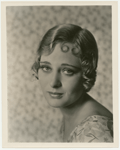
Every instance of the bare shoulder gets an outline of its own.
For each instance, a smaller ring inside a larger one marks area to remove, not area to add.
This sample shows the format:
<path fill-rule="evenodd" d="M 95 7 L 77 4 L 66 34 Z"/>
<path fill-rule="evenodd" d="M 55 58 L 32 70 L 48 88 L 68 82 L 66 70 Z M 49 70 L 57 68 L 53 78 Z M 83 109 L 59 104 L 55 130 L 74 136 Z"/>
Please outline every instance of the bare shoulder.
<path fill-rule="evenodd" d="M 87 109 L 89 114 L 92 115 L 98 115 L 105 116 L 111 118 L 113 118 L 113 116 L 111 112 L 101 104 L 94 99 L 90 96 L 87 94 L 86 97 L 86 109 Z"/>

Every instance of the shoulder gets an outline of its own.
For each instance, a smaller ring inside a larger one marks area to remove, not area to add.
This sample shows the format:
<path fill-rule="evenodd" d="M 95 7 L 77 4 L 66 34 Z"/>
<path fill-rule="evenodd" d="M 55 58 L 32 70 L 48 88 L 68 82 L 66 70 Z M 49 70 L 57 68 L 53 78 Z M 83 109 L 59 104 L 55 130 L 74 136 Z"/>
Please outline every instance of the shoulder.
<path fill-rule="evenodd" d="M 87 94 L 86 97 L 86 108 L 87 112 L 86 112 L 89 116 L 96 115 L 105 116 L 109 118 L 113 118 L 113 116 L 111 112 L 96 100 L 92 98 L 92 97 Z"/>
<path fill-rule="evenodd" d="M 104 116 L 94 115 L 92 116 L 91 116 L 87 118 L 75 128 L 75 130 L 71 133 L 70 137 L 69 142 L 113 142 L 113 123 L 111 119 L 107 117 Z"/>

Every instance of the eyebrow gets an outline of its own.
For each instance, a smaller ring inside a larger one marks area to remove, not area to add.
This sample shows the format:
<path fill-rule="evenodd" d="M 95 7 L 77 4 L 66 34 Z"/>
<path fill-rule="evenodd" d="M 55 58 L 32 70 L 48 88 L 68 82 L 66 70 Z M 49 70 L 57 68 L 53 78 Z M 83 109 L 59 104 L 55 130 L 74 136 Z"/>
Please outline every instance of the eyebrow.
<path fill-rule="evenodd" d="M 79 67 L 71 65 L 72 64 L 63 64 L 60 66 L 66 66 L 73 67 L 79 69 L 81 69 Z"/>
<path fill-rule="evenodd" d="M 39 63 L 43 63 L 51 65 L 51 63 L 46 61 L 42 62 Z"/>
<path fill-rule="evenodd" d="M 70 64 L 69 64 L 64 63 L 60 65 L 62 66 L 66 66 L 73 67 L 77 69 L 81 69 L 78 67 L 74 66 Z M 42 62 L 39 63 L 41 63 L 51 65 L 51 63 L 46 61 Z"/>

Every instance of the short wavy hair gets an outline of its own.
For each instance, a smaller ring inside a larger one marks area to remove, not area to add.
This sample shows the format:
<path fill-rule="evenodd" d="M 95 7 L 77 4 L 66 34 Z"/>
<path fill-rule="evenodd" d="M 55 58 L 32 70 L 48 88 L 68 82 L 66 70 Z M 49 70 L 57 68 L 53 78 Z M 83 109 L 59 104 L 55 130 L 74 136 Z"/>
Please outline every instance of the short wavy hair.
<path fill-rule="evenodd" d="M 96 78 L 97 73 L 96 72 L 98 60 L 98 49 L 96 41 L 94 37 L 91 32 L 86 29 L 84 29 L 77 25 L 71 24 L 61 24 L 63 25 L 59 25 L 52 27 L 54 28 L 49 29 L 43 37 L 40 43 L 39 47 L 37 51 L 37 57 L 33 65 L 32 64 L 33 75 L 38 79 L 37 75 L 40 67 L 40 59 L 42 55 L 48 55 L 52 53 L 53 52 L 56 45 L 56 44 L 61 43 L 59 44 L 63 45 L 65 43 L 71 43 L 75 45 L 76 49 L 73 49 L 72 52 L 75 56 L 80 58 L 81 62 L 82 75 L 83 81 L 83 86 L 86 92 L 90 91 L 90 90 L 93 86 L 95 84 Z M 61 45 L 61 50 L 62 48 L 62 47 Z"/>

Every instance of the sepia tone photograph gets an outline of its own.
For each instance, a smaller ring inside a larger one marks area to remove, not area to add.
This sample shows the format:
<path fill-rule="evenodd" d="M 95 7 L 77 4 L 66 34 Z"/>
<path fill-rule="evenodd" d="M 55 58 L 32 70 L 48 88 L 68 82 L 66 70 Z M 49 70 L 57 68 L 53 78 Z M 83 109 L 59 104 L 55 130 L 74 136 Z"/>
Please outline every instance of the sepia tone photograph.
<path fill-rule="evenodd" d="M 50 143 L 54 145 L 54 143 L 62 144 L 83 143 L 84 147 L 89 143 L 108 144 L 106 145 L 113 144 L 117 141 L 115 135 L 114 126 L 119 124 L 115 123 L 114 124 L 115 116 L 114 112 L 119 109 L 114 107 L 118 103 L 118 99 L 114 100 L 113 79 L 113 39 L 113 25 L 112 27 L 113 16 L 112 5 L 94 5 L 90 5 L 79 3 L 79 5 L 72 3 L 71 5 L 67 4 L 45 5 L 40 4 L 36 5 L 27 4 L 19 5 L 7 5 L 5 8 L 6 14 L 6 52 L 7 64 L 6 62 L 7 72 L 6 76 L 7 78 L 6 108 L 7 122 L 7 142 L 12 144 L 25 143 L 29 144 L 32 143 Z"/>

